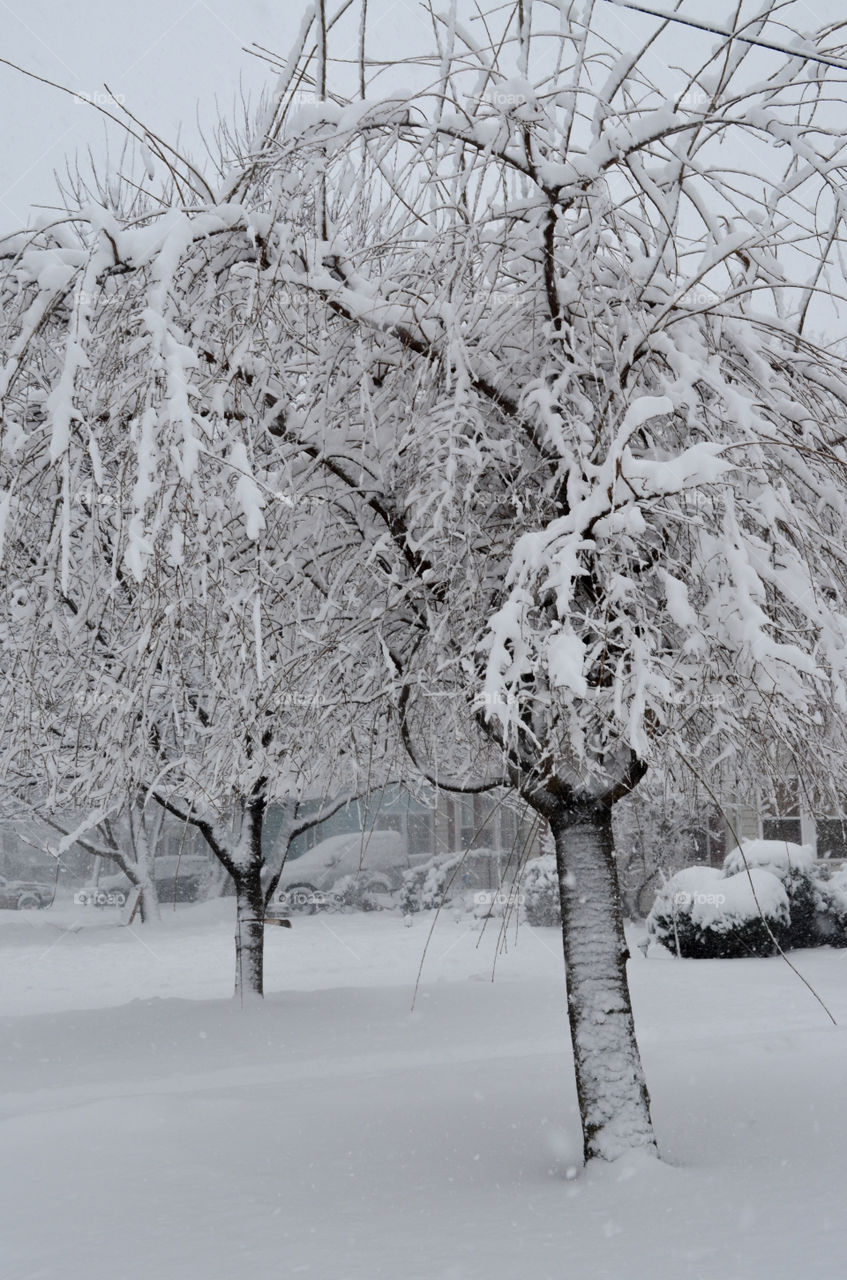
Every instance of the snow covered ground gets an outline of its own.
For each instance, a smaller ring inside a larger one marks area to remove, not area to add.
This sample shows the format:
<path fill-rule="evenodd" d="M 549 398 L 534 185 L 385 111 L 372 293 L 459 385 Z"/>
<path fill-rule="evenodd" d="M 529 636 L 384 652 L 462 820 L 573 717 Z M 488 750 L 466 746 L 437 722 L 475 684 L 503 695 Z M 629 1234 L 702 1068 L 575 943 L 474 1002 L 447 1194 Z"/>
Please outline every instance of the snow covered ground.
<path fill-rule="evenodd" d="M 7 1280 L 218 1280 L 299 1276 L 331 1280 L 835 1280 L 844 1274 L 847 1240 L 843 1179 L 847 1132 L 847 954 L 824 950 L 794 957 L 842 1024 L 834 1029 L 799 979 L 779 960 L 712 962 L 635 957 L 630 969 L 637 1019 L 665 1164 L 636 1159 L 573 1176 L 579 1145 L 562 996 L 562 960 L 556 931 L 521 926 L 491 974 L 497 938 L 444 915 L 433 932 L 414 1009 L 413 990 L 431 920 L 419 917 L 409 929 L 395 915 L 333 915 L 297 920 L 293 931 L 268 930 L 267 999 L 260 1009 L 240 1010 L 231 1002 L 232 902 L 183 908 L 156 931 L 120 928 L 109 915 L 64 906 L 45 913 L 0 913 L 4 1178 L 0 1198 L 0 1274 Z"/>

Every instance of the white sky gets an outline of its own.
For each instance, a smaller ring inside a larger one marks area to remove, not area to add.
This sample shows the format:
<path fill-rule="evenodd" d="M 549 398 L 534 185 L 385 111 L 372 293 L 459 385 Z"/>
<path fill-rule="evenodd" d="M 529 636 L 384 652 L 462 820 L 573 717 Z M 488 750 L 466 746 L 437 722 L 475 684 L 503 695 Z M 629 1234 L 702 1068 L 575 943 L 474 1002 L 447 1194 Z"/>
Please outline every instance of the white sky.
<path fill-rule="evenodd" d="M 0 56 L 84 96 L 104 96 L 104 81 L 144 123 L 172 141 L 181 122 L 189 147 L 197 145 L 197 116 L 208 130 L 218 116 L 216 101 L 226 113 L 239 95 L 239 83 L 253 95 L 274 81 L 268 65 L 242 50 L 255 41 L 283 56 L 288 53 L 305 6 L 302 0 L 0 0 Z M 104 120 L 93 108 L 0 64 L 0 206 L 0 229 L 22 224 L 34 203 L 55 203 L 54 170 L 63 170 L 66 156 L 103 146 Z M 411 26 L 420 28 L 422 17 L 416 0 L 375 0 L 371 25 L 375 47 L 401 45 Z"/>
<path fill-rule="evenodd" d="M 217 105 L 226 113 L 238 95 L 240 82 L 253 95 L 273 81 L 266 65 L 242 50 L 254 40 L 284 56 L 288 52 L 304 6 L 302 0 L 0 0 L 0 55 L 83 96 L 103 95 L 104 80 L 142 121 L 172 141 L 180 125 L 189 148 L 198 147 L 196 117 L 208 128 L 216 121 Z M 54 170 L 63 170 L 66 158 L 91 147 L 103 151 L 104 119 L 91 107 L 0 64 L 0 105 L 4 127 L 0 132 L 0 230 L 24 224 L 33 204 L 55 204 Z M 383 58 L 417 46 L 428 22 L 416 0 L 371 0 L 369 48 Z M 790 7 L 797 25 L 810 31 L 833 19 L 847 17 L 846 0 L 799 0 Z M 604 4 L 621 48 L 630 48 L 650 20 Z M 705 21 L 725 20 L 736 0 L 686 0 L 683 10 Z M 458 0 L 459 15 L 468 21 L 475 8 L 472 0 Z M 675 0 L 642 0 L 663 8 L 671 9 Z M 680 32 L 680 51 L 693 36 Z M 447 10 L 450 0 L 436 1 L 436 8 Z"/>

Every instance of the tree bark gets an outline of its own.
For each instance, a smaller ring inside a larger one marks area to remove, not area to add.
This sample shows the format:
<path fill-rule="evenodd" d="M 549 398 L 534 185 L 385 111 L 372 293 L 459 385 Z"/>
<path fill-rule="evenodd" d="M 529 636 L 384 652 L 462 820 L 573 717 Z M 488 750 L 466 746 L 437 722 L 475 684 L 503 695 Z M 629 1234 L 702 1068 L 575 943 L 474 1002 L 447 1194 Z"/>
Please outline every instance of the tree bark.
<path fill-rule="evenodd" d="M 139 903 L 139 911 L 141 922 L 147 924 L 156 924 L 161 922 L 161 912 L 155 882 L 146 870 L 144 873 L 138 873 L 137 886 L 140 890 Z"/>
<path fill-rule="evenodd" d="M 237 911 L 235 943 L 236 947 L 235 998 L 243 1002 L 263 996 L 264 911 L 264 895 L 261 877 L 261 865 L 252 865 L 235 876 Z"/>
<path fill-rule="evenodd" d="M 135 872 L 137 885 L 140 890 L 139 908 L 142 924 L 160 923 L 161 919 L 160 905 L 153 873 L 153 858 L 143 829 L 139 828 L 136 834 L 135 850 L 136 854 Z"/>
<path fill-rule="evenodd" d="M 151 845 L 145 828 L 144 807 L 132 802 L 128 807 L 128 819 L 130 838 L 133 848 L 135 862 L 131 867 L 127 867 L 125 872 L 133 885 L 139 889 L 139 910 L 141 922 L 146 924 L 157 923 L 161 921 L 160 905 L 154 877 L 154 867 L 155 849 L 158 842 L 158 835 Z"/>
<path fill-rule="evenodd" d="M 648 1093 L 636 1039 L 626 968 L 628 952 L 624 934 L 613 846 L 611 805 L 588 805 L 577 808 L 562 807 L 550 819 L 557 860 L 570 1025 L 586 1161 L 596 1157 L 611 1161 L 634 1149 L 655 1149 Z"/>

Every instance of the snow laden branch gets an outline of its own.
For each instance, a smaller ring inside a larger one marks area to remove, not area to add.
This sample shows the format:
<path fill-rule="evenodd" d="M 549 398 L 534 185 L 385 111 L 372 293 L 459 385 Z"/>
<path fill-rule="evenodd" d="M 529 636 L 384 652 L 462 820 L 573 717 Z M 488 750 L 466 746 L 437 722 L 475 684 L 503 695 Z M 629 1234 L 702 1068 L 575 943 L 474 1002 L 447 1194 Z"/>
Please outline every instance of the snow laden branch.
<path fill-rule="evenodd" d="M 691 325 L 687 355 L 709 367 L 710 420 L 698 420 L 694 390 L 663 374 L 656 385 L 664 397 L 646 395 L 630 404 L 603 460 L 585 462 L 579 476 L 571 462 L 568 512 L 517 540 L 504 603 L 492 617 L 481 705 L 506 739 L 554 712 L 570 723 L 569 751 L 575 768 L 602 793 L 610 779 L 591 743 L 614 737 L 645 761 L 658 758 L 676 734 L 674 750 L 703 750 L 705 743 L 688 738 L 693 723 L 707 723 L 711 751 L 729 751 L 739 719 L 799 752 L 808 734 L 822 731 L 831 711 L 845 708 L 844 560 L 837 533 L 844 520 L 844 452 L 824 434 L 805 446 L 796 419 L 795 365 L 787 351 L 760 343 L 732 366 L 733 381 L 721 388 L 713 349 Z M 788 428 L 783 434 L 773 420 L 783 396 Z M 767 383 L 751 379 L 745 393 L 738 373 L 766 375 Z M 807 439 L 819 429 L 811 414 L 806 421 Z"/>

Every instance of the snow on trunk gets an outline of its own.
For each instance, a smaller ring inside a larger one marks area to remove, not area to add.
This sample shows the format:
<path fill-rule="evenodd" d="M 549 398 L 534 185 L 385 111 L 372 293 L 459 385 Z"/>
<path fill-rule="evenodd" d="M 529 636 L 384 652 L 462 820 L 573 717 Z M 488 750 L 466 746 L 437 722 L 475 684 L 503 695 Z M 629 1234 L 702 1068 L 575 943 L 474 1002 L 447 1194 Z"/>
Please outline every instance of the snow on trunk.
<path fill-rule="evenodd" d="M 235 943 L 236 953 L 235 982 L 235 998 L 242 1003 L 263 996 L 264 916 L 264 896 L 261 878 L 261 865 L 251 865 L 235 877 L 237 908 Z"/>
<path fill-rule="evenodd" d="M 145 829 L 143 808 L 137 809 L 132 805 L 129 805 L 129 828 L 135 856 L 135 863 L 126 871 L 131 881 L 139 890 L 139 911 L 142 923 L 148 924 L 161 922 L 160 906 L 154 876 L 155 840 L 152 848 Z"/>
<path fill-rule="evenodd" d="M 551 820 L 559 880 L 564 950 L 567 975 L 568 1008 L 586 1161 L 597 1156 L 610 1161 L 635 1148 L 655 1148 L 647 1089 L 636 1038 L 626 971 L 628 952 L 623 929 L 614 856 L 611 806 L 595 805 L 576 810 L 564 810 Z"/>
<path fill-rule="evenodd" d="M 142 923 L 147 924 L 157 924 L 161 922 L 161 910 L 155 883 L 148 868 L 142 869 L 140 862 L 135 868 L 137 876 L 136 884 L 140 892 L 139 901 L 139 912 Z"/>
<path fill-rule="evenodd" d="M 267 806 L 265 778 L 255 784 L 250 797 L 244 804 L 240 837 L 230 856 L 230 860 L 237 896 L 235 998 L 243 1004 L 246 1000 L 263 996 L 263 971 L 265 898 L 262 873 L 264 863 L 262 843 L 263 823 Z"/>

